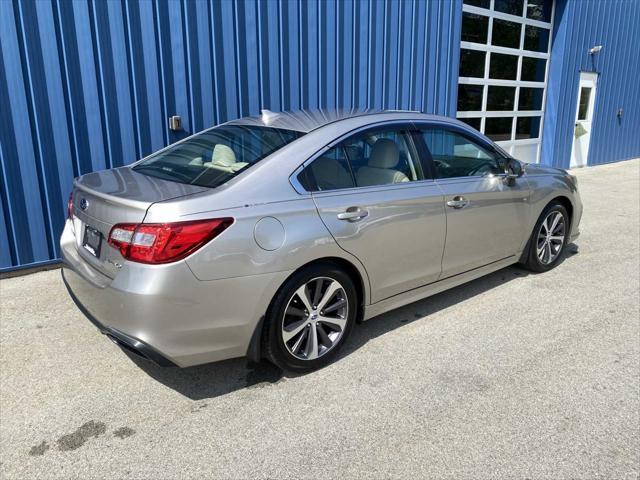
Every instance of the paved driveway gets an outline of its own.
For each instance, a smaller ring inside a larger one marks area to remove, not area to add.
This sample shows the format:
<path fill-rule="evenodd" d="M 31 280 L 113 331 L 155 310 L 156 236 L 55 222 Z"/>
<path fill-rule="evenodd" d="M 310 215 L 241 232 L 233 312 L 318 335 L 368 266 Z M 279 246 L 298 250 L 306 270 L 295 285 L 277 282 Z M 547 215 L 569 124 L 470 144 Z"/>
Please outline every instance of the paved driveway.
<path fill-rule="evenodd" d="M 585 208 L 579 254 L 569 255 L 555 271 L 535 276 L 513 267 L 377 318 L 356 329 L 343 358 L 326 369 L 302 377 L 284 376 L 273 367 L 248 368 L 242 359 L 183 370 L 157 368 L 127 357 L 85 320 L 66 295 L 57 270 L 0 281 L 0 387 L 0 476 L 4 478 L 239 478 L 460 477 L 637 478 L 640 471 L 639 420 L 640 357 L 639 256 L 640 162 L 635 161 L 577 171 Z"/>

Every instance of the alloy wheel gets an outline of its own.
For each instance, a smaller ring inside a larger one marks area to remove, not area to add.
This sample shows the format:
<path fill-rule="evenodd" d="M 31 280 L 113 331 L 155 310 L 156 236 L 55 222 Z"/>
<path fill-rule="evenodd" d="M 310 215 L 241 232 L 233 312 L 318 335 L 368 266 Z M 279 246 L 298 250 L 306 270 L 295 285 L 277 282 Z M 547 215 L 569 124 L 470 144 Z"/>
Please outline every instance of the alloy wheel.
<path fill-rule="evenodd" d="M 548 265 L 555 261 L 560 254 L 564 243 L 565 237 L 566 224 L 564 215 L 558 210 L 551 211 L 542 223 L 539 230 L 537 238 L 537 255 L 540 262 L 545 265 Z"/>
<path fill-rule="evenodd" d="M 300 360 L 313 360 L 323 356 L 339 343 L 347 324 L 349 304 L 345 290 L 341 284 L 334 279 L 326 277 L 319 277 L 311 280 L 298 288 L 290 298 L 284 313 L 282 324 L 282 339 L 289 353 Z"/>

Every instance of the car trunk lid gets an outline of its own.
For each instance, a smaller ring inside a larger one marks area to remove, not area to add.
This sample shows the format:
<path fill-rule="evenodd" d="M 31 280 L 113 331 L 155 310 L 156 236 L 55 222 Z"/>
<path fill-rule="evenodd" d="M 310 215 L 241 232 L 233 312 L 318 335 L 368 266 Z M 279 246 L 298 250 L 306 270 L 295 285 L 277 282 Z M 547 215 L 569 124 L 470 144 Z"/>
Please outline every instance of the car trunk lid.
<path fill-rule="evenodd" d="M 199 193 L 208 190 L 207 188 L 174 182 L 140 174 L 128 167 L 121 167 L 114 169 L 87 174 L 75 179 L 72 196 L 73 204 L 73 223 L 78 251 L 85 261 L 104 274 L 113 278 L 121 267 L 123 259 L 118 251 L 107 244 L 110 229 L 117 223 L 142 223 L 148 209 L 154 203 Z"/>

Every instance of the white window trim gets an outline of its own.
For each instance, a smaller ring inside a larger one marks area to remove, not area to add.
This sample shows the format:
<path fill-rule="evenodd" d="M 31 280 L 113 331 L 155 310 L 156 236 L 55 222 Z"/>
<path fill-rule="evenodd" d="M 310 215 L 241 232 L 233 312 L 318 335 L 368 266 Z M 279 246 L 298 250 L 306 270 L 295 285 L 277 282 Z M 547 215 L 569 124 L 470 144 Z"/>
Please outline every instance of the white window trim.
<path fill-rule="evenodd" d="M 458 84 L 483 85 L 482 104 L 482 111 L 463 111 L 457 112 L 456 117 L 461 119 L 470 118 L 480 118 L 480 131 L 485 132 L 485 118 L 512 117 L 511 140 L 495 142 L 512 154 L 517 146 L 536 145 L 535 161 L 539 162 L 541 144 L 544 126 L 544 109 L 546 102 L 550 55 L 555 14 L 555 0 L 552 6 L 550 23 L 527 18 L 528 0 L 524 0 L 523 13 L 522 17 L 494 11 L 494 0 L 490 0 L 489 10 L 471 5 L 463 4 L 463 12 L 481 15 L 488 18 L 487 44 L 461 41 L 461 49 L 467 49 L 485 52 L 484 77 L 459 77 Z M 540 82 L 515 80 L 495 79 L 489 78 L 489 70 L 491 53 L 498 53 L 518 56 L 516 79 L 520 79 L 521 73 L 523 56 L 536 58 L 545 60 L 545 68 L 544 81 Z M 513 21 L 522 24 L 519 48 L 513 48 L 491 45 L 494 19 Z M 486 112 L 488 85 L 517 87 L 514 98 L 514 110 L 494 111 Z M 524 49 L 525 25 L 543 28 L 549 30 L 549 42 L 547 52 L 536 52 Z M 520 88 L 543 88 L 542 110 L 530 111 L 517 111 L 519 99 Z M 527 139 L 516 139 L 516 126 L 518 118 L 540 116 L 540 126 L 537 138 Z"/>
<path fill-rule="evenodd" d="M 486 45 L 478 43 L 465 41 L 461 41 L 461 48 L 486 52 L 499 53 L 511 55 L 523 55 L 543 59 L 548 59 L 551 55 L 548 53 L 533 51 L 520 48 L 517 49 L 508 47 L 492 45 Z M 522 36 L 525 34 L 521 33 L 521 45 L 522 43 Z"/>
<path fill-rule="evenodd" d="M 531 19 L 526 16 L 528 2 L 525 2 L 523 13 L 523 16 L 517 16 L 493 10 L 495 1 L 491 0 L 490 5 L 490 10 L 484 9 L 484 8 L 466 4 L 463 4 L 463 11 L 489 17 L 490 16 L 494 18 L 522 23 L 527 25 L 550 29 L 553 22 L 553 11 L 552 14 L 552 19 L 549 23 L 542 21 Z"/>

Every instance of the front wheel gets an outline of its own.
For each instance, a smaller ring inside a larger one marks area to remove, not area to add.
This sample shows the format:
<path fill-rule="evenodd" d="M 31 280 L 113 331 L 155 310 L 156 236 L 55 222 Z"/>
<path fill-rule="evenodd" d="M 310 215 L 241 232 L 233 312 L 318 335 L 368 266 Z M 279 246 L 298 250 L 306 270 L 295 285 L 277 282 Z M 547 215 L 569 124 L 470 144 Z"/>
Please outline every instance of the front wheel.
<path fill-rule="evenodd" d="M 570 223 L 567 211 L 561 203 L 557 202 L 551 202 L 542 213 L 532 233 L 529 243 L 529 249 L 528 254 L 523 264 L 526 268 L 535 272 L 544 272 L 553 268 L 558 264 L 560 260 L 568 239 Z"/>
<path fill-rule="evenodd" d="M 266 356 L 273 363 L 285 370 L 300 372 L 315 370 L 331 362 L 348 337 L 354 323 L 358 309 L 356 292 L 353 282 L 349 276 L 333 264 L 328 263 L 309 266 L 294 274 L 283 286 L 275 296 L 267 314 L 267 322 L 264 340 Z"/>

